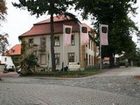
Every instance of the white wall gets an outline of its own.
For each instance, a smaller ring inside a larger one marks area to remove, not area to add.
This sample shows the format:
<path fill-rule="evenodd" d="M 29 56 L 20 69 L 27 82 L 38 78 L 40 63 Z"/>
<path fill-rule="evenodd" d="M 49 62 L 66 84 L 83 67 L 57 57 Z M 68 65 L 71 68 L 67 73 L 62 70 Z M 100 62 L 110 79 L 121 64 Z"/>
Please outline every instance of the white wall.
<path fill-rule="evenodd" d="M 73 33 L 75 36 L 75 45 L 73 46 L 65 46 L 64 48 L 64 52 L 63 49 L 63 35 L 61 34 L 55 34 L 57 37 L 57 35 L 60 36 L 60 45 L 61 46 L 57 47 L 54 48 L 55 52 L 56 53 L 60 53 L 60 65 L 56 65 L 57 70 L 58 69 L 61 69 L 62 67 L 62 63 L 64 59 L 64 65 L 65 67 L 68 63 L 68 53 L 73 52 L 75 53 L 75 62 L 77 62 L 78 64 L 79 60 L 79 52 L 80 54 L 79 49 L 79 34 L 77 33 Z M 51 67 L 51 53 L 50 49 L 51 51 L 50 44 L 50 35 L 42 35 L 44 36 L 42 37 L 46 37 L 46 52 L 43 54 L 46 54 L 46 65 L 42 65 L 42 66 L 47 67 L 47 66 Z M 32 38 L 34 39 L 34 44 L 35 44 L 39 45 L 38 48 L 39 50 L 40 45 L 40 39 L 42 36 L 37 36 L 33 37 L 26 37 L 25 40 L 27 43 L 29 39 Z M 40 53 L 38 50 L 38 59 L 39 57 L 38 61 L 40 64 Z"/>
<path fill-rule="evenodd" d="M 59 36 L 60 42 L 60 46 L 54 48 L 55 52 L 55 53 L 59 53 L 60 55 L 60 65 L 56 65 L 57 70 L 58 69 L 61 69 L 62 67 L 62 62 L 64 62 L 64 66 L 68 65 L 68 53 L 74 52 L 75 54 L 75 62 L 78 62 L 76 63 L 80 62 L 80 40 L 79 33 L 73 33 L 75 36 L 75 45 L 73 46 L 65 46 L 63 50 L 63 34 L 55 34 L 55 36 Z M 50 41 L 50 35 L 43 35 L 43 36 L 27 37 L 25 37 L 25 41 L 29 42 L 27 41 L 31 38 L 35 39 L 34 40 L 34 44 L 37 44 L 38 46 L 38 50 L 40 47 L 40 38 L 42 37 L 46 37 L 46 52 L 43 54 L 46 54 L 46 64 L 41 66 L 46 67 L 51 67 L 51 53 L 50 49 L 51 51 L 50 44 L 51 44 Z M 94 53 L 94 49 L 90 50 L 92 49 L 86 48 L 86 52 L 87 54 L 93 56 L 93 58 L 95 54 Z M 38 61 L 40 64 L 40 53 L 41 55 L 40 51 L 37 52 L 38 57 Z M 93 43 L 94 42 L 90 43 L 93 44 Z"/>
<path fill-rule="evenodd" d="M 14 66 L 15 67 L 14 63 L 13 62 L 11 57 L 9 56 L 1 56 L 1 64 L 6 64 L 8 66 Z"/>

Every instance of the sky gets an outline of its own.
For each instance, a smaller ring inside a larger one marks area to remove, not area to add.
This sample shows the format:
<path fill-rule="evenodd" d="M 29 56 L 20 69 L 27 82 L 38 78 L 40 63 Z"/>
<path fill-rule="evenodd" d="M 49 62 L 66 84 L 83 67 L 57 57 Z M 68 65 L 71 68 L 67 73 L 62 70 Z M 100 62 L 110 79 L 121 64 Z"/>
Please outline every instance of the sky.
<path fill-rule="evenodd" d="M 49 16 L 47 14 L 42 16 L 38 18 L 35 16 L 31 16 L 29 12 L 26 10 L 22 10 L 18 8 L 12 6 L 11 2 L 18 2 L 18 0 L 6 0 L 8 9 L 7 12 L 6 20 L 5 21 L 1 23 L 0 30 L 0 34 L 8 33 L 9 37 L 8 38 L 10 46 L 8 47 L 11 47 L 15 45 L 16 44 L 20 43 L 19 39 L 18 41 L 18 36 L 19 36 L 29 30 L 33 25 L 33 24 L 38 22 L 49 18 Z M 139 7 L 137 11 L 138 12 L 137 16 L 132 18 L 137 24 L 140 28 L 140 0 L 138 0 L 138 2 L 136 6 L 138 6 Z M 76 11 L 71 11 L 77 16 L 80 21 L 84 22 L 89 25 L 91 26 L 91 20 L 82 20 L 81 16 L 76 13 L 74 12 Z M 136 37 L 137 36 L 133 37 L 133 40 L 136 42 Z M 140 44 L 140 43 L 136 43 L 138 44 Z"/>

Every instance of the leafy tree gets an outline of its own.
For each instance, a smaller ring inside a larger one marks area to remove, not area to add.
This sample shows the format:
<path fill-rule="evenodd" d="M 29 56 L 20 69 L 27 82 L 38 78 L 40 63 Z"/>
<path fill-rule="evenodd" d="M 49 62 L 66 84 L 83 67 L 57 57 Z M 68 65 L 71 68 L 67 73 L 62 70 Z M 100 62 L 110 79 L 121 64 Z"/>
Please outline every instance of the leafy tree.
<path fill-rule="evenodd" d="M 4 20 L 5 19 L 4 15 L 5 16 L 7 8 L 5 2 L 5 0 L 0 0 L 0 20 Z"/>
<path fill-rule="evenodd" d="M 9 35 L 6 34 L 2 35 L 1 33 L 0 36 L 0 53 L 3 54 L 4 54 L 4 53 L 6 50 L 6 48 L 8 44 L 7 36 Z M 6 18 L 4 17 L 7 12 L 6 13 L 7 8 L 5 2 L 5 0 L 0 0 L 0 20 L 4 20 Z"/>
<path fill-rule="evenodd" d="M 76 9 L 80 9 L 83 11 L 82 14 L 83 18 L 87 18 L 89 15 L 92 16 L 93 19 L 96 20 L 93 24 L 94 24 L 97 30 L 98 33 L 99 31 L 99 24 L 108 24 L 109 26 L 109 46 L 102 46 L 102 57 L 106 56 L 110 57 L 110 64 L 113 65 L 114 63 L 113 57 L 115 54 L 119 54 L 123 52 L 125 52 L 125 54 L 128 58 L 128 55 L 132 54 L 133 51 L 135 51 L 135 44 L 132 40 L 131 33 L 136 32 L 137 35 L 139 32 L 138 28 L 136 27 L 134 22 L 132 21 L 128 15 L 130 13 L 134 15 L 136 14 L 136 8 L 132 7 L 134 6 L 132 5 L 136 3 L 136 0 L 75 0 L 76 2 Z M 99 32 L 98 35 L 99 37 Z"/>
<path fill-rule="evenodd" d="M 30 13 L 31 12 L 32 15 L 36 14 L 38 16 L 42 15 L 46 13 L 48 13 L 50 16 L 50 22 L 51 26 L 50 24 L 51 34 L 51 51 L 52 67 L 52 71 L 55 71 L 56 69 L 55 61 L 54 46 L 54 24 L 53 26 L 54 22 L 53 17 L 56 13 L 56 15 L 61 14 L 62 16 L 62 14 L 71 16 L 73 19 L 74 17 L 75 16 L 67 12 L 67 10 L 70 4 L 71 5 L 74 3 L 70 0 L 19 0 L 19 4 L 17 3 L 13 3 L 13 5 L 19 8 L 23 7 L 27 9 Z"/>
<path fill-rule="evenodd" d="M 7 47 L 9 43 L 8 42 L 8 38 L 7 40 L 8 35 L 7 34 L 1 35 L 0 33 L 0 54 L 2 54 L 2 55 L 7 51 Z"/>
<path fill-rule="evenodd" d="M 35 50 L 36 45 L 35 44 L 30 46 L 29 47 L 29 43 L 27 43 L 27 42 L 23 40 L 21 44 L 22 46 L 21 51 L 21 55 L 19 60 L 20 66 L 19 64 L 16 68 L 21 70 L 20 73 L 22 75 L 26 75 L 31 74 L 37 70 L 35 69 L 38 65 L 38 63 L 37 56 L 35 52 L 36 52 L 36 48 Z"/>

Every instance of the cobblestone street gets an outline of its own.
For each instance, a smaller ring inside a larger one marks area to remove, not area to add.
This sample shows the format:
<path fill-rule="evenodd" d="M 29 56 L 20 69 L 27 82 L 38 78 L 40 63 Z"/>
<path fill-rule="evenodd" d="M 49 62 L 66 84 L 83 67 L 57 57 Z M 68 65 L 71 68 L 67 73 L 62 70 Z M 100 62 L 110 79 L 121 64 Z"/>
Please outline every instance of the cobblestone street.
<path fill-rule="evenodd" d="M 11 74 L 8 78 L 8 75 L 2 77 L 2 81 L 0 81 L 0 105 L 140 105 L 140 80 L 139 80 L 133 76 L 138 75 L 140 75 L 140 68 L 132 68 L 128 67 L 130 68 L 123 68 L 108 70 L 100 74 L 93 76 L 81 78 L 65 78 L 43 77 L 18 77 L 17 75 L 11 76 Z"/>

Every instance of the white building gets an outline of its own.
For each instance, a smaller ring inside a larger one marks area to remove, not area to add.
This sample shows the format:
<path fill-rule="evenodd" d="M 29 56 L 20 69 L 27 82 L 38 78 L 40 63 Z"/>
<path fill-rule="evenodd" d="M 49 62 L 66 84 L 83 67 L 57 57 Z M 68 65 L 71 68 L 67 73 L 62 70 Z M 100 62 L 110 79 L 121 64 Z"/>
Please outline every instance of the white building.
<path fill-rule="evenodd" d="M 62 62 L 64 62 L 64 66 L 69 65 L 69 63 L 75 63 L 79 64 L 81 68 L 83 68 L 87 66 L 91 66 L 96 64 L 97 62 L 96 56 L 97 48 L 95 42 L 94 44 L 95 31 L 85 24 L 88 30 L 89 36 L 89 44 L 85 45 L 81 45 L 80 40 L 80 26 L 78 23 L 71 19 L 67 19 L 66 17 L 62 16 L 57 16 L 55 17 L 54 18 L 54 30 L 55 48 L 56 67 L 57 69 L 61 69 L 62 67 Z M 32 45 L 37 45 L 36 56 L 37 54 L 38 59 L 38 63 L 42 66 L 51 68 L 51 60 L 50 41 L 50 19 L 48 19 L 43 21 L 42 21 L 33 25 L 33 26 L 30 30 L 19 36 L 22 42 L 25 41 L 27 42 L 29 46 Z M 72 30 L 71 45 L 69 46 L 65 46 L 63 49 L 63 25 L 70 25 L 72 26 Z"/>
<path fill-rule="evenodd" d="M 12 60 L 11 56 L 1 56 L 0 58 L 1 64 L 2 64 L 6 65 L 7 69 L 14 67 L 15 67 L 15 66 Z"/>

